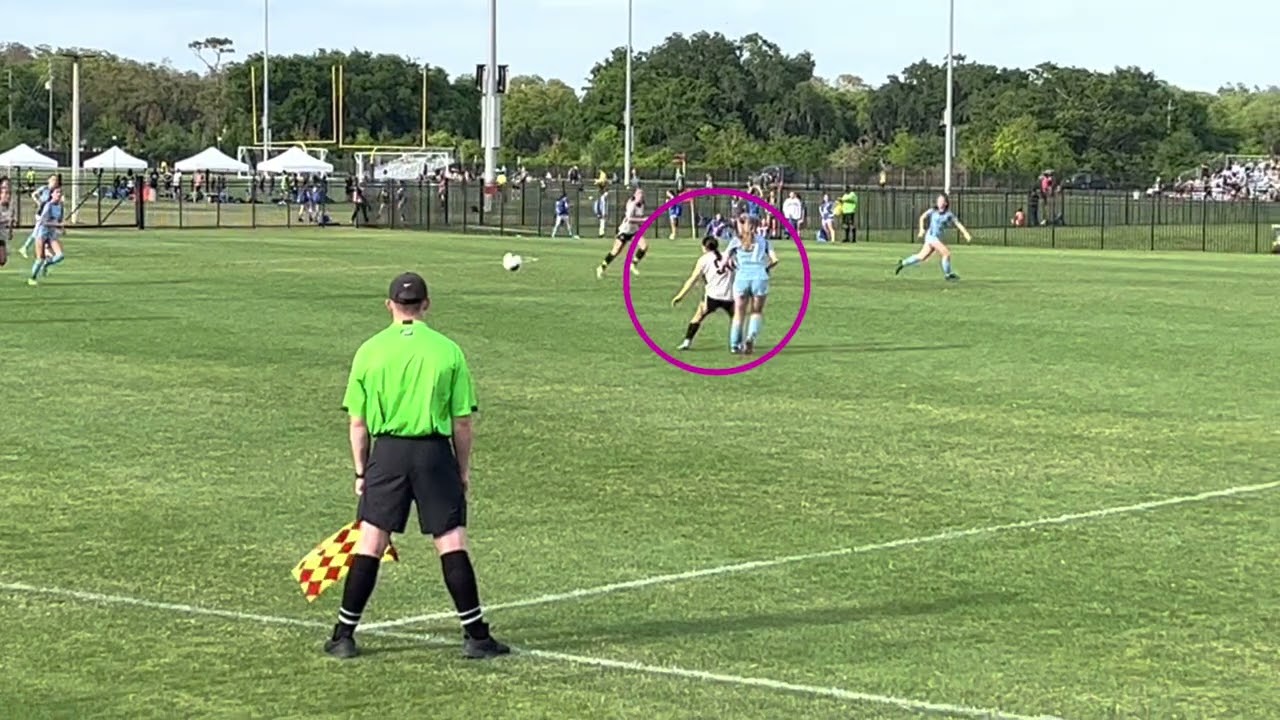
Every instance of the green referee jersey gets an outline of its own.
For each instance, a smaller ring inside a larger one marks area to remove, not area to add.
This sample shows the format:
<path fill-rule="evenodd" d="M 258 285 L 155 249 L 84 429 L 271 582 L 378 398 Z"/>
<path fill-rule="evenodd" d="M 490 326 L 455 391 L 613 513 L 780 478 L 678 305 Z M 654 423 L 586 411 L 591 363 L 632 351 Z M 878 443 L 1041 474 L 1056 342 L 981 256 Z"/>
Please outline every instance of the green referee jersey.
<path fill-rule="evenodd" d="M 361 346 L 354 357 L 342 406 L 352 418 L 363 418 L 372 436 L 386 435 L 416 437 L 434 434 L 452 436 L 452 419 L 471 415 L 478 410 L 473 379 L 461 349 L 454 341 L 420 321 L 393 324 L 369 339 Z"/>

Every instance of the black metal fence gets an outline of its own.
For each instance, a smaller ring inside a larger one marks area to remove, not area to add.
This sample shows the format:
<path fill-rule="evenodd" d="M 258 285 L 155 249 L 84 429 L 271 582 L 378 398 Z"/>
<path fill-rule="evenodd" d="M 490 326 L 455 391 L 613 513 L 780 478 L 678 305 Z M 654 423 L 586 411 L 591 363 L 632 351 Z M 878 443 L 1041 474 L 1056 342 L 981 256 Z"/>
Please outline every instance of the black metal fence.
<path fill-rule="evenodd" d="M 386 182 L 366 185 L 364 207 L 353 204 L 342 181 L 331 180 L 315 216 L 293 190 L 229 177 L 210 181 L 211 191 L 157 189 L 141 203 L 129 189 L 93 178 L 65 191 L 69 208 L 75 197 L 76 223 L 83 227 L 144 227 L 154 229 L 277 228 L 314 225 L 321 220 L 340 225 L 540 236 L 555 231 L 555 203 L 563 193 L 569 204 L 569 226 L 557 230 L 559 235 L 611 236 L 619 222 L 627 191 L 621 187 L 606 190 L 604 220 L 596 218 L 595 207 L 601 192 L 594 186 L 534 183 L 503 188 L 496 196 L 486 199 L 481 182 L 421 183 Z M 1271 251 L 1280 231 L 1280 203 L 1137 195 L 1104 191 L 1065 191 L 1046 198 L 1015 192 L 972 190 L 956 193 L 952 207 L 978 243 L 1049 248 L 1178 250 L 1257 253 Z M 913 242 L 919 215 L 933 204 L 935 192 L 873 187 L 860 190 L 856 224 L 859 241 Z M 676 232 L 679 237 L 691 237 L 694 216 L 701 222 L 717 213 L 729 214 L 735 209 L 729 196 L 698 198 L 692 210 L 686 207 Z M 824 192 L 798 189 L 807 217 L 800 229 L 806 241 L 815 239 Z M 20 225 L 31 226 L 36 209 L 25 188 L 14 188 Z M 646 185 L 648 205 L 654 209 L 666 201 L 666 186 Z M 672 231 L 668 218 L 659 218 L 652 232 L 666 235 Z M 779 205 L 783 200 L 773 195 L 764 199 Z"/>

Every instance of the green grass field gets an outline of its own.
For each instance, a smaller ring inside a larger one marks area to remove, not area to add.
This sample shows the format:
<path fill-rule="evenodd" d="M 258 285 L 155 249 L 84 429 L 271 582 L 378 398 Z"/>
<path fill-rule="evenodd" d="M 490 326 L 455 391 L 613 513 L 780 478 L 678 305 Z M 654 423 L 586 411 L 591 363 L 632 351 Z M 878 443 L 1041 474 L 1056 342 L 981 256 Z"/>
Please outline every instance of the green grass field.
<path fill-rule="evenodd" d="M 602 243 L 337 230 L 76 233 L 67 238 L 69 258 L 39 288 L 26 287 L 18 258 L 0 273 L 0 362 L 9 370 L 0 477 L 5 563 L 0 572 L 0 601 L 8 626 L 0 701 L 10 718 L 356 718 L 402 716 L 502 718 L 906 718 L 920 716 L 1198 719 L 1274 717 L 1280 704 L 1280 554 L 1280 401 L 1274 257 L 957 247 L 958 284 L 944 284 L 935 264 L 894 277 L 890 269 L 907 246 L 810 247 L 814 285 L 809 317 L 790 347 L 764 368 L 728 379 L 693 376 L 666 365 L 643 345 L 627 321 L 617 274 L 599 283 L 592 276 Z M 467 349 L 481 395 L 471 520 L 476 564 L 495 631 L 524 652 L 485 664 L 463 662 L 430 542 L 407 536 L 366 612 L 365 657 L 342 665 L 319 652 L 341 594 L 336 588 L 309 606 L 288 574 L 294 562 L 353 513 L 341 392 L 352 351 L 387 321 L 380 303 L 391 275 L 421 269 L 433 286 L 431 321 Z M 689 243 L 658 242 L 634 287 L 646 329 L 671 347 L 692 310 L 667 306 L 695 257 Z M 792 250 L 784 252 L 766 333 L 777 339 L 797 307 L 799 270 Z M 725 363 L 723 318 L 705 328 L 694 361 Z M 498 261 L 508 249 L 539 259 L 512 275 Z"/>

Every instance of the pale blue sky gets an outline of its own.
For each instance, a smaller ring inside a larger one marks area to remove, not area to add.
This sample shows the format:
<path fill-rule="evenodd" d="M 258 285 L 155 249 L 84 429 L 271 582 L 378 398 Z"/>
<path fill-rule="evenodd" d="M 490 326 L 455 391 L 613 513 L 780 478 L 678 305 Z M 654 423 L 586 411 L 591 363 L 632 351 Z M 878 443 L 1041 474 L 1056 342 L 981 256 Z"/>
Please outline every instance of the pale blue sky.
<path fill-rule="evenodd" d="M 1277 83 L 1275 27 L 1280 27 L 1280 1 L 1240 0 L 1219 5 L 1186 0 L 1177 4 L 1152 0 L 957 0 L 957 52 L 979 62 L 1025 67 L 1044 61 L 1107 70 L 1116 65 L 1139 65 L 1184 88 L 1211 91 L 1233 82 L 1264 86 Z M 824 78 L 850 72 L 876 84 L 920 57 L 940 61 L 946 53 L 946 0 L 742 0 L 726 3 L 703 0 L 635 0 L 635 46 L 647 49 L 671 33 L 719 30 L 733 37 L 759 31 L 789 52 L 811 51 Z M 214 35 L 231 37 L 244 54 L 262 50 L 262 0 L 162 0 L 141 5 L 103 0 L 60 0 L 54 26 L 39 16 L 48 10 L 43 2 L 10 3 L 0 41 L 101 48 L 117 54 L 194 69 L 201 67 L 185 46 L 190 40 Z M 308 52 L 318 47 L 398 53 L 444 67 L 452 74 L 469 71 L 485 58 L 488 0 L 272 0 L 272 53 Z M 499 62 L 511 65 L 513 73 L 557 77 L 581 88 L 592 64 L 625 41 L 626 0 L 499 0 Z M 855 8 L 835 15 L 849 20 L 832 22 L 832 7 Z"/>

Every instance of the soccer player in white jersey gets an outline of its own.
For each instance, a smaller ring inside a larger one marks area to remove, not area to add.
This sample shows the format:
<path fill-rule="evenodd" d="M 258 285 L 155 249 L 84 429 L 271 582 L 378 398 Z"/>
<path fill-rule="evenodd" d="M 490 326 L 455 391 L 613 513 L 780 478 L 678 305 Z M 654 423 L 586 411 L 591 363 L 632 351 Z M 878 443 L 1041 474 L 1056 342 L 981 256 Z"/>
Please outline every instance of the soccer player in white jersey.
<path fill-rule="evenodd" d="M 718 248 L 718 240 L 713 236 L 708 235 L 702 242 L 703 253 L 697 261 L 691 274 L 672 301 L 673 308 L 679 304 L 700 280 L 704 287 L 704 298 L 697 308 L 687 328 L 685 337 L 679 346 L 680 350 L 689 349 L 703 321 L 718 310 L 723 311 L 732 318 L 734 310 L 733 284 L 734 272 Z"/>
<path fill-rule="evenodd" d="M 644 199 L 644 191 L 637 187 L 634 191 L 632 198 L 628 200 L 625 207 L 622 221 L 619 225 L 617 235 L 610 251 L 596 269 L 596 278 L 602 278 L 612 261 L 621 254 L 624 248 L 635 239 L 636 234 L 647 218 Z M 637 266 L 647 253 L 647 241 L 643 236 L 638 239 L 638 246 L 635 257 L 630 269 L 633 275 L 639 275 Z"/>

